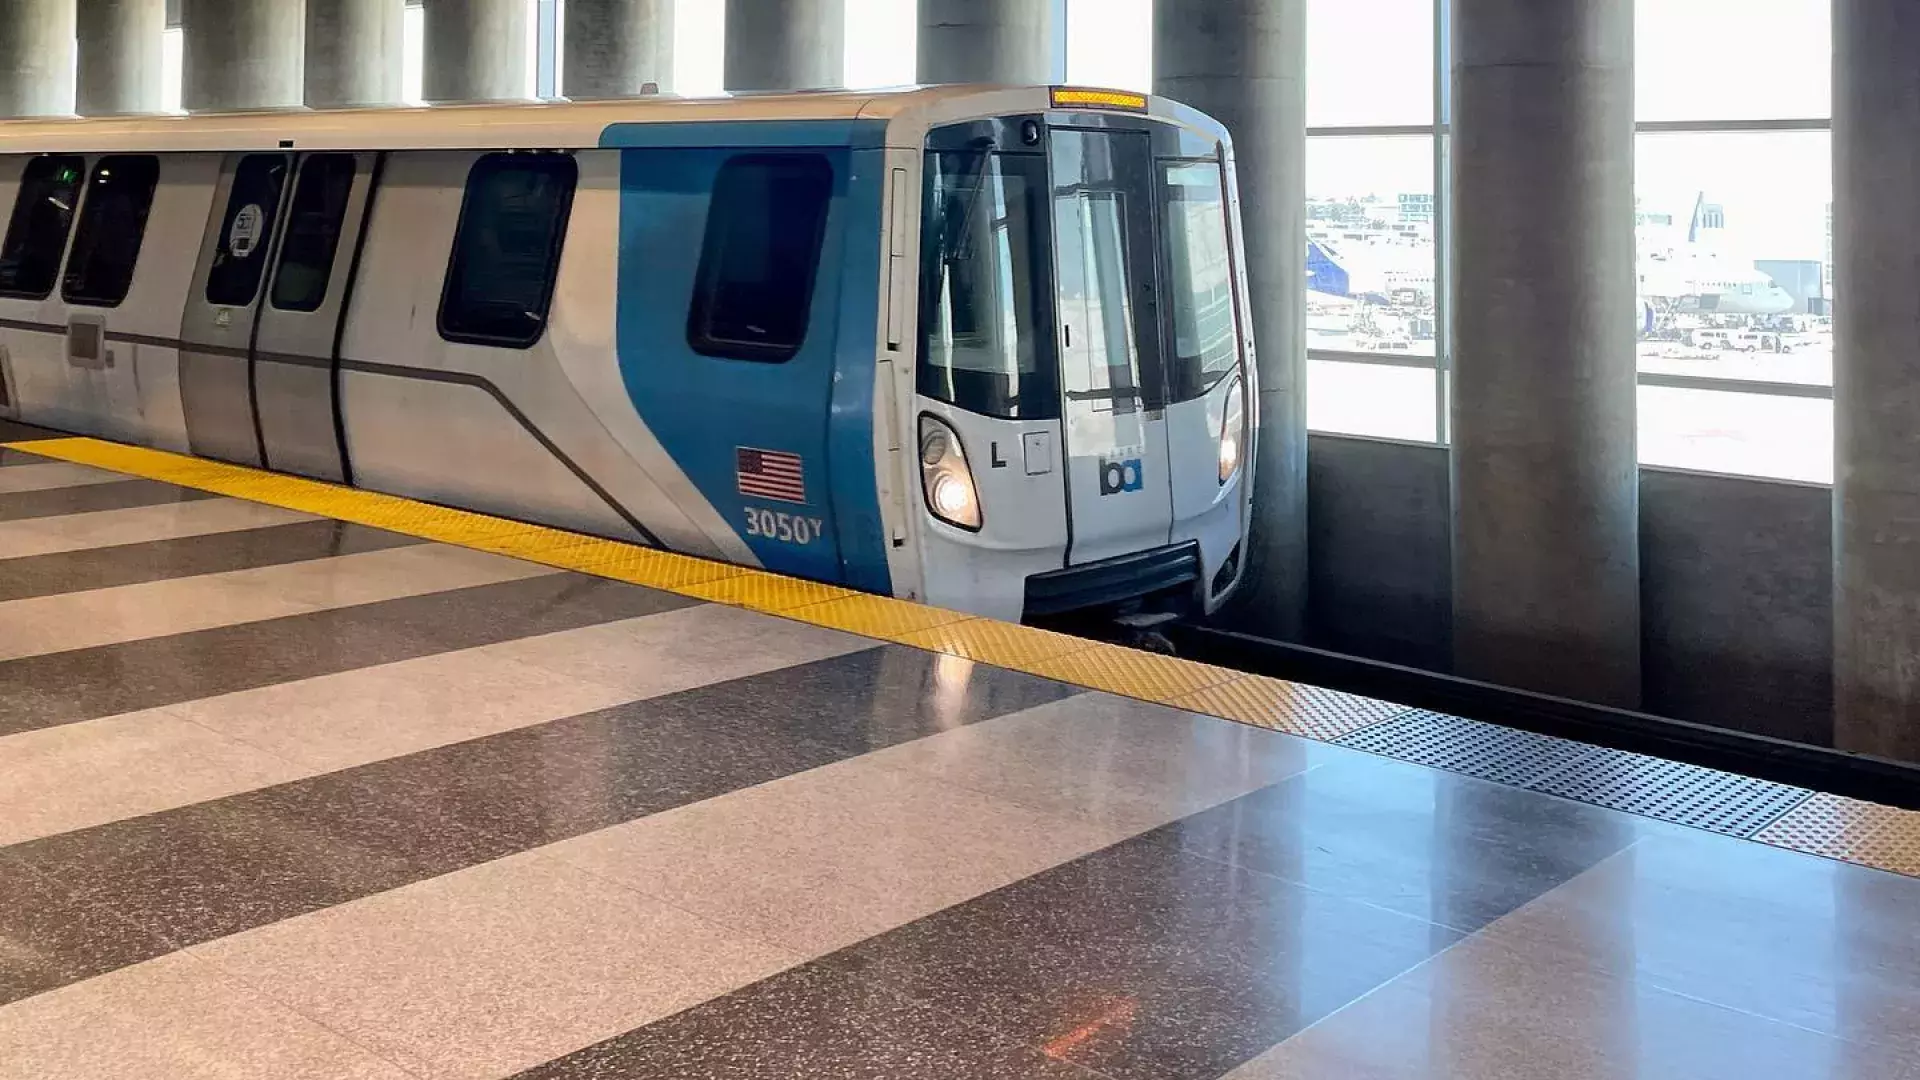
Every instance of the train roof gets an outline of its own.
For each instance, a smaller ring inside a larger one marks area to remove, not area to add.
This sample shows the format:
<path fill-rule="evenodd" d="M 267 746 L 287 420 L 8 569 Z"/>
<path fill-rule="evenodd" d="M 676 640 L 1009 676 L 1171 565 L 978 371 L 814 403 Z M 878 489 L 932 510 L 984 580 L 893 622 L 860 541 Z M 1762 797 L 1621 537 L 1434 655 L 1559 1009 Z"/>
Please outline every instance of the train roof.
<path fill-rule="evenodd" d="M 607 145 L 608 130 L 620 125 L 838 122 L 843 129 L 864 122 L 881 126 L 917 117 L 929 124 L 1047 109 L 1049 87 L 950 85 L 878 89 L 735 94 L 699 98 L 662 95 L 587 102 L 556 101 L 393 107 L 322 111 L 297 108 L 262 111 L 0 121 L 0 153 L 303 150 L 503 149 L 510 148 L 585 149 Z M 1148 113 L 1223 137 L 1218 125 L 1194 111 L 1164 99 L 1150 98 Z"/>

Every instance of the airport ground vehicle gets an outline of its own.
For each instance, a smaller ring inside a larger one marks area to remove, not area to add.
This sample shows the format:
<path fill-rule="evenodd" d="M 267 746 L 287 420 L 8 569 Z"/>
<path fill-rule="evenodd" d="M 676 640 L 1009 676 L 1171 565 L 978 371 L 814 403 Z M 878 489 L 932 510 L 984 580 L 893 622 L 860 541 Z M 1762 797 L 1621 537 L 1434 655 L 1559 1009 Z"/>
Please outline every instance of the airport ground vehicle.
<path fill-rule="evenodd" d="M 520 518 L 1010 619 L 1113 608 L 1213 610 L 1233 591 L 1244 562 L 1256 396 L 1230 142 L 1218 123 L 1164 99 L 1079 89 L 948 87 L 893 91 L 0 123 L 0 210 L 12 214 L 0 253 L 0 415 Z"/>

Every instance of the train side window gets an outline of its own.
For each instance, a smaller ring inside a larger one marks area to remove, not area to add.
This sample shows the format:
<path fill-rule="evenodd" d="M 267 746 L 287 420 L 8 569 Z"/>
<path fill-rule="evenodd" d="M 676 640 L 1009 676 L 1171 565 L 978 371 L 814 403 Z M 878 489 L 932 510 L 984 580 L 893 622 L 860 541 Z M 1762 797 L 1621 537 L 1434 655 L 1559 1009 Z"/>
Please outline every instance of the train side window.
<path fill-rule="evenodd" d="M 477 161 L 470 172 L 439 312 L 439 332 L 448 341 L 526 349 L 538 341 L 546 327 L 563 241 L 577 180 L 577 165 L 570 156 L 551 154 L 502 154 L 490 154 Z"/>
<path fill-rule="evenodd" d="M 50 295 L 57 278 L 86 170 L 84 158 L 77 156 L 38 156 L 27 163 L 3 245 L 0 243 L 0 296 L 42 300 Z"/>
<path fill-rule="evenodd" d="M 250 307 L 259 293 L 289 165 L 286 154 L 252 154 L 241 159 L 235 171 L 205 290 L 205 300 L 213 306 Z"/>
<path fill-rule="evenodd" d="M 783 363 L 796 354 L 804 341 L 832 191 L 832 168 L 818 155 L 748 155 L 727 160 L 716 177 L 688 323 L 688 344 L 702 355 Z"/>
<path fill-rule="evenodd" d="M 304 161 L 299 174 L 270 300 L 276 309 L 305 312 L 317 311 L 325 300 L 356 172 L 356 157 L 351 154 L 330 153 L 311 156 Z"/>
<path fill-rule="evenodd" d="M 90 178 L 62 284 L 62 296 L 69 304 L 114 308 L 126 298 L 138 260 L 160 168 L 158 158 L 150 155 L 114 155 L 99 159 Z"/>

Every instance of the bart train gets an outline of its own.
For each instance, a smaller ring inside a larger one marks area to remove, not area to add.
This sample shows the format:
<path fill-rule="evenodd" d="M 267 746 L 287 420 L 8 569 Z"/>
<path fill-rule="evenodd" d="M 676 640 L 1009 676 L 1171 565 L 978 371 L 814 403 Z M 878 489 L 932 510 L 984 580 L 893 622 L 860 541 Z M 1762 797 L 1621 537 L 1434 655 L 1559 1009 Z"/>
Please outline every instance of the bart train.
<path fill-rule="evenodd" d="M 403 495 L 1014 620 L 1077 612 L 1210 612 L 1232 594 L 1244 567 L 1256 398 L 1231 144 L 1220 124 L 1166 99 L 1075 88 L 942 87 L 893 91 L 0 123 L 0 207 L 12 210 L 0 252 L 0 416 Z"/>

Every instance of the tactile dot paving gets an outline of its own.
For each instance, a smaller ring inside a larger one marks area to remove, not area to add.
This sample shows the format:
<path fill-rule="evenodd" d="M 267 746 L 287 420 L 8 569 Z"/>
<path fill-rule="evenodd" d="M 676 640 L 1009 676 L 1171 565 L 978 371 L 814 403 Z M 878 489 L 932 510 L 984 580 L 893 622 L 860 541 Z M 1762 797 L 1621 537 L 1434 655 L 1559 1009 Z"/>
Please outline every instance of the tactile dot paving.
<path fill-rule="evenodd" d="M 1177 697 L 1226 682 L 1241 675 L 1232 670 L 1109 644 L 1101 644 L 1035 665 L 1028 669 L 1032 674 L 1147 701 L 1170 704 Z"/>
<path fill-rule="evenodd" d="M 675 590 L 685 595 L 768 613 L 787 612 L 797 608 L 857 595 L 853 590 L 754 571 L 747 571 L 713 581 L 691 585 Z"/>
<path fill-rule="evenodd" d="M 1407 707 L 1336 691 L 1259 676 L 1246 675 L 1215 686 L 1181 695 L 1170 702 L 1178 707 L 1310 739 L 1330 742 L 1410 711 Z"/>
<path fill-rule="evenodd" d="M 1604 750 L 1599 755 L 1539 779 L 1528 786 L 1539 791 L 1673 823 L 1739 837 L 1750 837 L 1813 794 L 1806 789 L 1622 751 Z"/>
<path fill-rule="evenodd" d="M 1337 740 L 1343 745 L 1384 756 L 1516 786 L 1527 786 L 1534 781 L 1602 753 L 1600 749 L 1588 745 L 1426 711 L 1416 711 Z"/>
<path fill-rule="evenodd" d="M 904 634 L 898 639 L 899 643 L 1030 673 L 1035 665 L 1093 647 L 1087 639 L 987 619 L 971 619 L 926 630 Z"/>
<path fill-rule="evenodd" d="M 860 594 L 794 609 L 783 613 L 788 617 L 813 624 L 889 641 L 899 640 L 905 635 L 974 618 L 965 614 L 883 597 Z"/>
<path fill-rule="evenodd" d="M 1821 856 L 1920 878 L 1920 813 L 1826 794 L 1816 794 L 1755 835 L 1756 840 L 1793 851 Z"/>
<path fill-rule="evenodd" d="M 581 572 L 670 591 L 683 591 L 690 587 L 735 576 L 739 571 L 734 567 L 631 544 L 603 540 L 600 544 L 553 552 L 546 561 Z"/>
<path fill-rule="evenodd" d="M 1390 757 L 1672 823 L 1744 838 L 1751 836 L 1808 799 L 1811 793 L 1801 788 L 1421 710 L 1341 738 L 1340 744 Z"/>

